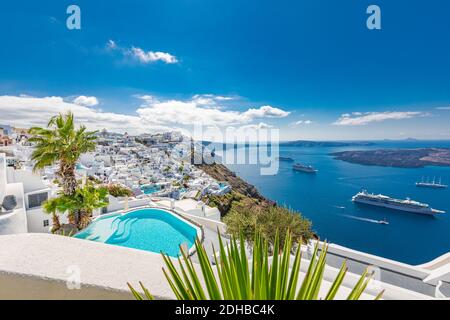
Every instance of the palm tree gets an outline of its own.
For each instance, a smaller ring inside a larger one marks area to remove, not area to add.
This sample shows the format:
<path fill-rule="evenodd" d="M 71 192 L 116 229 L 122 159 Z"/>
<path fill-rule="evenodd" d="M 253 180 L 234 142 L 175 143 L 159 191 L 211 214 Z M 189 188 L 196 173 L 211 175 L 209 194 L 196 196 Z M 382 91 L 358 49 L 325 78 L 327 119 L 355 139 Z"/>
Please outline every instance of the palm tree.
<path fill-rule="evenodd" d="M 76 189 L 75 198 L 77 201 L 77 207 L 78 207 L 76 211 L 80 213 L 77 218 L 78 228 L 81 229 L 85 228 L 91 221 L 93 211 L 96 209 L 102 208 L 108 205 L 108 195 L 109 193 L 107 187 L 101 186 L 97 187 L 90 183 L 88 183 L 84 187 Z"/>
<path fill-rule="evenodd" d="M 32 160 L 35 161 L 34 170 L 39 170 L 57 163 L 59 167 L 57 174 L 63 189 L 64 195 L 73 195 L 77 186 L 77 182 L 75 176 L 75 166 L 80 156 L 84 153 L 95 150 L 96 132 L 90 131 L 86 131 L 86 126 L 80 126 L 77 130 L 75 127 L 73 114 L 70 112 L 64 115 L 60 114 L 51 118 L 47 125 L 47 128 L 35 127 L 31 128 L 29 132 L 33 135 L 28 141 L 35 143 L 35 149 L 32 155 Z"/>
<path fill-rule="evenodd" d="M 65 194 L 60 194 L 59 196 L 48 200 L 43 203 L 42 206 L 45 212 L 52 215 L 52 228 L 51 232 L 54 233 L 58 231 L 61 227 L 58 215 L 60 213 L 64 213 L 70 210 L 75 210 L 72 204 L 72 200 L 71 196 L 63 195 Z M 73 212 L 69 214 L 69 222 L 71 218 L 70 216 Z"/>
<path fill-rule="evenodd" d="M 54 217 L 59 213 L 69 212 L 69 219 L 73 225 L 76 225 L 77 229 L 83 229 L 90 223 L 93 211 L 98 208 L 102 208 L 108 205 L 108 191 L 106 187 L 100 186 L 101 187 L 96 186 L 91 183 L 89 183 L 84 186 L 78 187 L 73 195 L 69 195 L 61 194 L 57 197 L 46 201 L 43 205 L 44 210 L 49 213 Z M 54 226 L 53 231 L 57 230 L 59 228 Z M 53 220 L 55 224 L 55 217 L 53 219 Z"/>
<path fill-rule="evenodd" d="M 51 118 L 47 125 L 47 128 L 35 127 L 31 128 L 30 132 L 33 136 L 28 140 L 36 145 L 32 155 L 32 160 L 35 161 L 34 170 L 36 171 L 55 164 L 60 165 L 57 174 L 59 182 L 62 186 L 63 194 L 67 196 L 73 196 L 77 187 L 77 182 L 75 174 L 75 167 L 80 156 L 84 153 L 95 150 L 96 132 L 86 131 L 86 126 L 81 126 L 76 130 L 74 123 L 74 115 L 69 111 L 66 115 L 60 114 Z M 53 216 L 54 228 L 59 226 L 58 216 L 54 212 Z M 71 212 L 70 218 L 74 218 L 79 214 L 75 212 Z M 77 223 L 73 219 L 70 223 Z"/>
<path fill-rule="evenodd" d="M 334 300 L 347 272 L 346 261 L 342 266 L 334 281 L 325 296 L 320 296 L 320 290 L 324 275 L 327 250 L 327 244 L 319 252 L 317 243 L 304 279 L 299 281 L 301 259 L 301 248 L 297 244 L 293 260 L 291 259 L 292 245 L 292 238 L 289 231 L 282 247 L 278 233 L 271 249 L 267 241 L 257 231 L 253 245 L 252 260 L 248 259 L 245 248 L 246 243 L 241 233 L 239 246 L 235 238 L 232 238 L 229 246 L 225 247 L 219 235 L 219 258 L 214 253 L 214 260 L 217 267 L 213 267 L 204 248 L 198 239 L 195 244 L 200 267 L 196 268 L 185 251 L 181 248 L 181 255 L 178 259 L 179 268 L 176 268 L 170 257 L 163 255 L 167 270 L 163 269 L 164 274 L 175 296 L 180 300 L 294 300 L 315 300 L 323 298 L 327 300 Z M 353 300 L 359 299 L 371 278 L 366 269 L 346 299 Z M 141 300 L 147 299 L 152 300 L 153 296 L 144 285 L 140 283 L 144 296 L 128 283 L 129 288 L 136 299 Z M 383 292 L 380 292 L 375 299 L 380 299 Z M 270 258 L 270 252 L 276 253 Z"/>

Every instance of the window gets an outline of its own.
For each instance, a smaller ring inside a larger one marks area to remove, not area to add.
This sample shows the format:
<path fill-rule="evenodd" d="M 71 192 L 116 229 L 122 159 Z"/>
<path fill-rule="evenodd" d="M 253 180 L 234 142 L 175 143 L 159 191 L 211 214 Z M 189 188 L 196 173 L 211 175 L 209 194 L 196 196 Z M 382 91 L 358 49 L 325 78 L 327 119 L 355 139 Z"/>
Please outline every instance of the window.
<path fill-rule="evenodd" d="M 44 193 L 40 193 L 36 194 L 28 195 L 28 207 L 31 208 L 40 207 L 42 203 L 48 199 L 48 193 L 46 192 Z"/>
<path fill-rule="evenodd" d="M 43 222 L 43 226 L 46 227 L 50 226 L 49 225 L 49 220 L 44 220 Z"/>

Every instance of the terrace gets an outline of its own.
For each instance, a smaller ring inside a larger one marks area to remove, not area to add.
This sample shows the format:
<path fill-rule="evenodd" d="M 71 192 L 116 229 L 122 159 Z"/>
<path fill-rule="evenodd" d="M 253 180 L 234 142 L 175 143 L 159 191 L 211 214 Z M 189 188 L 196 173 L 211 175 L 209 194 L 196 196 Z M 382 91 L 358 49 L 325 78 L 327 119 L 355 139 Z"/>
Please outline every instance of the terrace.
<path fill-rule="evenodd" d="M 44 234 L 23 234 L 3 236 L 0 242 L 0 284 L 0 299 L 12 299 L 16 298 L 29 299 L 133 299 L 127 286 L 127 281 L 137 286 L 140 280 L 150 289 L 152 294 L 158 299 L 171 299 L 175 298 L 162 272 L 164 262 L 159 254 L 133 249 L 67 237 Z M 385 289 L 384 299 L 428 299 L 432 297 L 383 282 L 373 281 L 368 287 L 361 299 L 373 299 L 380 290 Z M 343 285 L 338 293 L 337 298 L 342 299 L 346 297 L 359 277 L 351 272 L 345 279 Z M 327 266 L 321 291 L 322 295 L 327 291 L 338 271 L 335 267 Z M 308 257 L 306 253 L 301 269 L 300 282 L 304 277 L 306 270 Z M 195 269 L 200 267 L 194 262 Z"/>

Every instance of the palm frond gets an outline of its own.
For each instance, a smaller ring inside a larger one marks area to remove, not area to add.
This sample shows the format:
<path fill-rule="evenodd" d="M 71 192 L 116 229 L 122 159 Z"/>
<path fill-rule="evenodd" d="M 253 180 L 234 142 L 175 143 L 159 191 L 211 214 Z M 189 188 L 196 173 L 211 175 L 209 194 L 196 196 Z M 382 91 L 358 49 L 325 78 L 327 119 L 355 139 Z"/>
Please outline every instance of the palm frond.
<path fill-rule="evenodd" d="M 70 111 L 69 113 L 56 115 L 48 121 L 47 128 L 35 127 L 30 129 L 32 137 L 28 140 L 36 146 L 31 158 L 35 163 L 34 170 L 38 170 L 59 163 L 61 169 L 59 174 L 64 181 L 74 180 L 74 176 L 73 169 L 80 156 L 84 153 L 95 150 L 96 142 L 95 131 L 87 131 L 85 126 L 75 129 L 74 116 Z M 70 183 L 62 183 L 67 186 Z"/>

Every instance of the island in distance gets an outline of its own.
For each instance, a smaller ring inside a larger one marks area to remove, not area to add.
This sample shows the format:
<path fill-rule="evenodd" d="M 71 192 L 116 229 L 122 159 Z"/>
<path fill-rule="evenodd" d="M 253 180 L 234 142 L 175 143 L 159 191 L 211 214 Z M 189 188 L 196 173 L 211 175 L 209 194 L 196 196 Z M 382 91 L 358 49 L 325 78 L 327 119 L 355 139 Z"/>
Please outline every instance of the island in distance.
<path fill-rule="evenodd" d="M 293 141 L 284 141 L 279 143 L 280 146 L 288 146 L 311 147 L 337 147 L 358 146 L 371 146 L 375 144 L 375 142 L 369 141 L 318 141 L 300 140 L 297 140 Z"/>
<path fill-rule="evenodd" d="M 307 147 L 339 147 L 362 146 L 371 146 L 377 143 L 370 141 L 323 141 L 301 140 L 295 140 L 293 141 L 280 141 L 278 146 L 284 146 Z M 237 146 L 242 146 L 254 145 L 258 144 L 254 142 L 238 143 L 235 144 L 231 143 L 220 143 L 204 140 L 200 142 L 204 146 L 213 146 L 215 145 L 222 148 L 231 148 Z"/>
<path fill-rule="evenodd" d="M 418 148 L 416 149 L 387 149 L 369 150 L 347 151 L 333 153 L 331 154 L 335 159 L 342 160 L 347 162 L 365 165 L 370 165 L 396 167 L 409 168 L 420 168 L 428 165 L 441 166 L 450 166 L 450 149 L 442 148 Z"/>

